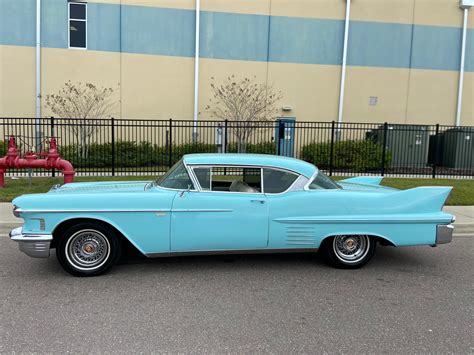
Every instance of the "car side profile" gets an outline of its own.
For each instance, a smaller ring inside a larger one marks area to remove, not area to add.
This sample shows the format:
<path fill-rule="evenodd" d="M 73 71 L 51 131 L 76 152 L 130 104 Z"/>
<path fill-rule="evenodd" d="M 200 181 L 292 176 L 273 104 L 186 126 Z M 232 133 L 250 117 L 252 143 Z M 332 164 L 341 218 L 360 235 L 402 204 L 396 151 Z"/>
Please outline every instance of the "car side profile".
<path fill-rule="evenodd" d="M 49 257 L 51 248 L 55 248 L 58 261 L 69 273 L 78 276 L 95 276 L 108 270 L 119 260 L 125 244 L 130 244 L 146 257 L 157 257 L 195 253 L 291 252 L 312 252 L 319 250 L 331 265 L 341 268 L 357 268 L 366 264 L 373 256 L 377 244 L 397 246 L 427 245 L 431 246 L 451 242 L 454 217 L 441 211 L 452 187 L 423 187 L 401 190 L 380 186 L 381 177 L 356 177 L 334 182 L 314 165 L 297 159 L 268 155 L 238 154 L 187 154 L 165 174 L 154 181 L 73 183 L 53 187 L 48 193 L 19 196 L 14 201 L 14 214 L 24 220 L 24 225 L 11 231 L 10 238 L 19 243 L 20 250 L 32 257 Z"/>

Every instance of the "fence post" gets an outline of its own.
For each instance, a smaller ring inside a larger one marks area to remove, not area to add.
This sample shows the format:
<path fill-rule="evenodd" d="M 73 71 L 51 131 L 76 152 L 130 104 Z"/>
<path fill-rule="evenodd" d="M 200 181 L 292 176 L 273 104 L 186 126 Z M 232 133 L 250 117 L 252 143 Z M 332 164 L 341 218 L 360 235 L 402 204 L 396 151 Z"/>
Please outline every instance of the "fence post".
<path fill-rule="evenodd" d="M 386 153 L 386 149 L 387 135 L 388 125 L 386 121 L 384 124 L 383 140 L 381 166 L 381 175 L 384 176 L 385 172 Z"/>
<path fill-rule="evenodd" d="M 111 142 L 112 160 L 112 176 L 115 176 L 115 124 L 114 117 L 112 117 L 111 120 Z"/>
<path fill-rule="evenodd" d="M 335 121 L 332 121 L 331 124 L 331 139 L 330 144 L 329 171 L 329 175 L 332 176 L 333 170 L 334 148 L 335 130 Z"/>
<path fill-rule="evenodd" d="M 432 178 L 435 179 L 436 177 L 436 166 L 438 162 L 440 146 L 439 148 L 439 136 L 438 138 L 439 132 L 439 124 L 436 124 L 435 137 L 436 137 L 435 142 L 435 155 L 432 167 Z"/>
<path fill-rule="evenodd" d="M 51 138 L 55 137 L 55 125 L 54 118 L 55 117 L 51 116 L 50 121 L 50 134 Z M 55 170 L 53 167 L 51 171 L 51 176 L 54 177 L 55 177 Z"/>
<path fill-rule="evenodd" d="M 168 164 L 171 169 L 172 165 L 172 128 L 172 118 L 170 118 L 169 121 L 169 136 L 168 153 Z"/>
<path fill-rule="evenodd" d="M 228 139 L 227 141 L 228 125 L 228 120 L 226 119 L 224 123 L 224 131 L 223 148 L 223 153 L 227 153 L 227 145 Z"/>

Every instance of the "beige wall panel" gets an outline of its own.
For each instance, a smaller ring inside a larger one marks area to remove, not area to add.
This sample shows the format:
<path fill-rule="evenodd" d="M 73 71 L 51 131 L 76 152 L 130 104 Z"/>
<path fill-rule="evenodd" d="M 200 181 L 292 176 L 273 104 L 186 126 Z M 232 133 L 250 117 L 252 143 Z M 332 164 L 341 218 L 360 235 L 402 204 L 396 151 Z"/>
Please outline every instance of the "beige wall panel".
<path fill-rule="evenodd" d="M 470 72 L 471 73 L 465 73 L 464 82 L 462 111 L 461 122 L 462 125 L 474 126 L 474 73 Z"/>
<path fill-rule="evenodd" d="M 281 116 L 292 116 L 296 117 L 298 121 L 331 121 L 337 119 L 337 111 L 339 94 L 340 66 L 294 64 L 280 63 L 269 63 L 269 83 L 282 92 L 283 96 L 279 106 L 291 106 L 292 112 L 281 112 Z"/>
<path fill-rule="evenodd" d="M 404 123 L 406 114 L 407 88 L 409 71 L 405 69 L 385 68 L 353 67 L 347 67 L 346 85 L 343 120 L 345 122 L 357 122 L 380 123 L 385 122 Z M 370 102 L 370 97 L 376 97 L 376 104 L 371 106 Z"/>
<path fill-rule="evenodd" d="M 352 2 L 351 11 L 351 19 L 355 20 L 397 23 L 411 24 L 413 22 L 414 0 L 357 0 Z"/>
<path fill-rule="evenodd" d="M 99 87 L 109 87 L 115 90 L 113 98 L 115 102 L 112 114 L 116 117 L 120 117 L 120 57 L 119 53 L 63 49 L 42 48 L 42 90 L 43 98 L 48 94 L 57 93 L 60 88 L 68 81 L 75 83 L 91 83 Z M 45 106 L 43 101 L 43 116 L 47 116 L 54 115 Z"/>
<path fill-rule="evenodd" d="M 345 15 L 345 0 L 271 0 L 271 14 L 275 16 L 304 17 L 310 18 L 335 19 L 344 19 Z"/>
<path fill-rule="evenodd" d="M 200 62 L 199 105 L 199 117 L 202 119 L 215 119 L 212 115 L 212 104 L 209 100 L 214 97 L 210 87 L 211 81 L 211 77 L 214 77 L 214 81 L 217 85 L 223 83 L 226 78 L 234 74 L 236 80 L 241 80 L 245 78 L 253 79 L 258 83 L 265 83 L 267 79 L 267 63 L 263 62 L 247 61 L 216 60 L 214 59 L 201 59 Z M 206 106 L 211 106 L 210 110 L 206 110 Z M 189 78 L 192 82 L 193 77 Z"/>
<path fill-rule="evenodd" d="M 463 19 L 463 12 L 459 5 L 459 0 L 416 0 L 415 9 L 415 24 L 422 25 L 445 26 L 462 27 Z M 474 28 L 474 16 L 470 16 L 469 27 Z"/>
<path fill-rule="evenodd" d="M 454 125 L 456 108 L 458 80 L 458 73 L 456 72 L 425 70 L 411 70 L 407 114 L 407 122 L 421 124 L 437 124 Z"/>
<path fill-rule="evenodd" d="M 35 49 L 32 47 L 10 46 L 0 46 L 0 117 L 35 117 Z"/>
<path fill-rule="evenodd" d="M 137 54 L 122 54 L 122 117 L 127 118 L 184 119 L 193 119 L 193 97 L 194 87 L 193 83 L 194 69 L 194 59 L 189 58 L 141 55 Z"/>

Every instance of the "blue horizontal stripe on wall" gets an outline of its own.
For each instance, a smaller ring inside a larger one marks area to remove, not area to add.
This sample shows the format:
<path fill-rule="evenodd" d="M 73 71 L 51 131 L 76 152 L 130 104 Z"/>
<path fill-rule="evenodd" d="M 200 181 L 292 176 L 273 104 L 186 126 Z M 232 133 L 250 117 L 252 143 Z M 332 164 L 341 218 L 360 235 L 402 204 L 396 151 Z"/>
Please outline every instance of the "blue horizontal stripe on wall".
<path fill-rule="evenodd" d="M 340 64 L 342 56 L 343 36 L 344 25 L 342 21 L 283 17 L 271 17 L 270 29 L 270 37 L 269 60 L 276 62 L 285 62 L 311 64 L 327 64 L 329 65 Z"/>
<path fill-rule="evenodd" d="M 300 18 L 214 12 L 201 12 L 201 25 L 200 56 L 206 58 L 294 63 L 340 65 L 342 57 L 342 46 L 344 22 L 340 20 Z M 92 50 L 189 57 L 194 56 L 194 40 L 195 12 L 191 10 L 97 3 L 88 3 L 88 49 Z M 449 27 L 399 24 L 361 21 L 351 21 L 348 58 L 348 64 L 355 66 L 448 70 L 459 71 L 461 36 L 461 29 Z M 0 44 L 27 46 L 35 46 L 35 0 L 0 0 Z M 53 48 L 67 48 L 67 37 L 68 25 L 66 0 L 42 0 L 42 46 Z M 474 71 L 474 29 L 469 29 L 466 53 L 466 71 Z"/>

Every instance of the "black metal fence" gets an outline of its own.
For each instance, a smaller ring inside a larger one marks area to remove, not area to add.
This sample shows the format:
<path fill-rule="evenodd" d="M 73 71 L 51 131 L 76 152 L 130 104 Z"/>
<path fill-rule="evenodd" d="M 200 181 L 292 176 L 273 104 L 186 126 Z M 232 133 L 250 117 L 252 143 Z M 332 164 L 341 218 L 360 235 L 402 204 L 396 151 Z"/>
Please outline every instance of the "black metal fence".
<path fill-rule="evenodd" d="M 297 122 L 287 119 L 268 122 L 192 121 L 168 120 L 97 119 L 91 120 L 46 118 L 37 120 L 33 118 L 0 118 L 0 157 L 5 155 L 8 135 L 15 136 L 20 149 L 23 153 L 31 150 L 39 152 L 47 149 L 47 142 L 50 137 L 57 137 L 62 157 L 72 162 L 79 175 L 152 175 L 164 172 L 186 153 L 249 153 L 274 154 L 294 157 L 313 163 L 331 175 L 355 175 L 359 174 L 401 176 L 474 178 L 474 127 L 459 127 L 439 125 L 384 124 L 320 122 Z M 35 171 L 36 175 L 47 175 L 55 172 Z M 15 175 L 22 171 L 9 171 Z"/>

